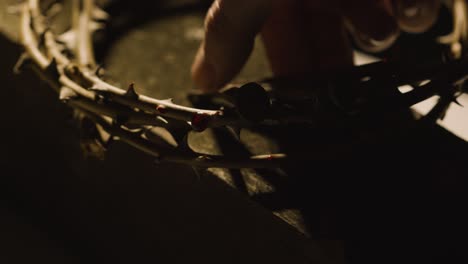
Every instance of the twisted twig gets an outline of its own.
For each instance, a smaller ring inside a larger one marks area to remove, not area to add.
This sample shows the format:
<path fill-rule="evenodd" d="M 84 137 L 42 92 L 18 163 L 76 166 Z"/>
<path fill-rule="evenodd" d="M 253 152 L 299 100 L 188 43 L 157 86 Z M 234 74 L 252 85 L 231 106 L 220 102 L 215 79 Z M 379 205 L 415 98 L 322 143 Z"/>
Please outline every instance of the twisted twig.
<path fill-rule="evenodd" d="M 21 29 L 22 43 L 26 51 L 26 56 L 43 78 L 47 80 L 60 94 L 60 99 L 81 112 L 98 124 L 114 137 L 155 157 L 162 161 L 182 163 L 199 167 L 217 167 L 238 168 L 253 167 L 257 168 L 266 167 L 277 167 L 287 157 L 282 154 L 276 154 L 248 157 L 213 156 L 197 153 L 187 148 L 177 147 L 168 148 L 169 144 L 163 145 L 152 142 L 147 138 L 159 136 L 155 135 L 147 136 L 152 126 L 168 127 L 171 122 L 182 122 L 190 124 L 194 130 L 200 131 L 207 128 L 242 123 L 239 117 L 226 115 L 220 110 L 206 110 L 187 107 L 174 104 L 171 99 L 159 100 L 141 95 L 136 93 L 132 84 L 127 91 L 102 81 L 96 73 L 91 36 L 94 30 L 98 28 L 92 18 L 93 14 L 98 13 L 103 14 L 94 4 L 93 0 L 74 0 L 72 28 L 62 37 L 63 43 L 59 43 L 56 36 L 50 31 L 45 23 L 46 19 L 40 12 L 38 0 L 29 0 L 22 5 L 21 16 Z M 72 50 L 76 58 L 74 61 L 63 53 L 67 50 Z M 137 125 L 141 127 L 141 131 L 133 132 L 127 128 L 131 125 Z M 67 43 L 67 36 L 75 41 L 74 45 Z M 38 38 L 43 39 L 44 47 L 39 43 Z M 160 138 L 159 142 L 166 142 L 166 138 Z"/>
<path fill-rule="evenodd" d="M 190 130 L 201 131 L 210 127 L 228 127 L 236 129 L 256 123 L 271 124 L 294 122 L 309 124 L 314 121 L 309 115 L 290 111 L 281 111 L 289 108 L 289 104 L 275 109 L 263 89 L 237 89 L 249 92 L 236 99 L 228 94 L 218 94 L 212 98 L 238 109 L 236 111 L 199 109 L 175 104 L 171 99 L 161 100 L 138 94 L 133 84 L 124 89 L 111 85 L 100 78 L 94 57 L 92 38 L 94 31 L 103 27 L 98 21 L 107 17 L 106 13 L 98 8 L 92 0 L 73 0 L 71 30 L 57 37 L 48 27 L 46 22 L 47 18 L 41 12 L 38 0 L 28 0 L 21 6 L 21 31 L 22 43 L 26 51 L 21 60 L 31 62 L 33 69 L 57 91 L 60 99 L 93 121 L 114 138 L 118 139 L 153 156 L 162 162 L 176 162 L 198 167 L 251 168 L 277 167 L 287 160 L 287 156 L 283 154 L 270 154 L 252 157 L 238 156 L 216 156 L 197 153 L 186 146 L 187 135 L 178 138 L 184 139 L 178 144 L 174 144 L 168 139 L 152 132 L 152 127 L 162 127 L 174 133 L 177 128 L 186 134 Z M 343 76 L 330 77 L 325 86 L 326 92 L 318 91 L 315 98 L 308 98 L 307 107 L 311 109 L 328 104 L 349 114 L 370 111 L 376 107 L 407 107 L 437 94 L 444 94 L 444 107 L 431 113 L 438 118 L 464 85 L 468 72 L 466 60 L 460 60 L 432 68 L 416 69 L 380 63 L 355 68 Z M 454 0 L 454 34 L 439 39 L 453 46 L 455 42 L 463 46 L 461 41 L 466 35 L 467 27 L 466 6 Z M 417 85 L 415 90 L 403 95 L 397 91 L 396 86 L 404 84 L 413 84 L 430 77 L 431 83 L 421 86 Z M 241 104 L 251 97 L 259 99 L 254 103 Z M 327 98 L 326 103 L 316 101 L 321 96 Z M 348 91 L 356 92 L 351 95 Z"/>

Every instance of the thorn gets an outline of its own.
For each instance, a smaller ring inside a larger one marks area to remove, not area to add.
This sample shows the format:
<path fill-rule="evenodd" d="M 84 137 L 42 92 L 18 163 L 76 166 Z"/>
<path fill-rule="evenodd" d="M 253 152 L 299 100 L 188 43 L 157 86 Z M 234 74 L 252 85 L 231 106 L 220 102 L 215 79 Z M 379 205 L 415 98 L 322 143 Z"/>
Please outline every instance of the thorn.
<path fill-rule="evenodd" d="M 237 141 L 238 141 L 242 140 L 240 139 L 241 129 L 240 127 L 226 126 L 225 128 L 234 136 Z"/>
<path fill-rule="evenodd" d="M 23 53 L 19 58 L 13 69 L 13 71 L 15 74 L 19 74 L 21 73 L 23 69 L 26 64 L 31 62 L 30 57 L 27 53 Z"/>
<path fill-rule="evenodd" d="M 104 20 L 104 21 L 109 19 L 109 14 L 103 10 L 97 7 L 95 7 L 92 11 L 92 15 L 93 19 L 98 20 Z"/>
<path fill-rule="evenodd" d="M 73 50 L 77 47 L 76 46 L 77 40 L 76 42 L 77 37 L 75 31 L 73 30 L 69 30 L 62 34 L 57 37 L 57 41 L 63 44 L 70 49 Z"/>
<path fill-rule="evenodd" d="M 168 103 L 172 104 L 173 102 L 173 98 L 169 98 L 161 101 L 167 103 Z"/>
<path fill-rule="evenodd" d="M 455 98 L 452 100 L 453 102 L 454 103 L 461 107 L 465 107 L 458 101 L 458 98 Z"/>
<path fill-rule="evenodd" d="M 156 109 L 159 113 L 164 114 L 167 112 L 167 108 L 163 105 L 158 105 L 156 108 Z"/>
<path fill-rule="evenodd" d="M 104 69 L 102 65 L 103 64 L 99 64 L 97 67 L 96 72 L 95 70 L 95 75 L 100 78 L 104 75 L 103 74 L 102 72 Z"/>
<path fill-rule="evenodd" d="M 160 116 L 157 116 L 157 118 L 155 118 L 166 124 L 169 124 L 169 122 L 164 118 Z"/>
<path fill-rule="evenodd" d="M 95 22 L 91 22 L 89 25 L 89 30 L 92 32 L 94 32 L 105 28 L 105 25 L 102 23 Z"/>
<path fill-rule="evenodd" d="M 131 83 L 128 88 L 126 94 L 125 92 L 125 96 L 133 99 L 138 99 L 139 96 L 138 95 L 135 90 L 135 86 L 134 83 Z"/>
<path fill-rule="evenodd" d="M 77 95 L 73 90 L 68 87 L 64 86 L 60 89 L 59 95 L 59 99 L 62 101 L 66 102 L 72 98 L 76 97 Z"/>

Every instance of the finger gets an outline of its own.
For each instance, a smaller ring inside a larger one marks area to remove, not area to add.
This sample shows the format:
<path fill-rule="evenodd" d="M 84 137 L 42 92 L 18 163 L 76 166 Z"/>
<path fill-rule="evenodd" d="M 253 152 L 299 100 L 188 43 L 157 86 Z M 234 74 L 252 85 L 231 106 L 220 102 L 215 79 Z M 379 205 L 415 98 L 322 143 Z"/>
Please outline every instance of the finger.
<path fill-rule="evenodd" d="M 255 37 L 261 28 L 270 11 L 271 0 L 216 0 L 211 7 L 205 20 L 205 38 L 197 54 L 192 67 L 192 77 L 197 88 L 207 92 L 216 90 L 220 88 L 233 78 L 240 70 L 245 63 L 249 56 L 253 47 Z"/>
<path fill-rule="evenodd" d="M 404 31 L 411 33 L 422 33 L 426 31 L 432 27 L 437 20 L 439 14 L 440 6 L 440 0 L 395 0 L 394 9 L 395 7 L 395 16 L 397 20 L 399 27 Z"/>
<path fill-rule="evenodd" d="M 346 24 L 357 44 L 366 51 L 373 52 L 379 52 L 391 46 L 397 38 L 399 34 L 399 29 L 392 12 L 391 0 L 356 0 L 352 1 L 346 0 L 340 0 L 341 6 L 343 14 L 346 18 Z"/>
<path fill-rule="evenodd" d="M 262 36 L 265 47 L 271 66 L 273 73 L 277 76 L 291 76 L 308 74 L 314 72 L 321 72 L 345 66 L 352 65 L 352 55 L 350 46 L 346 36 L 345 31 L 336 1 L 308 0 L 278 0 L 273 3 L 272 14 L 266 22 L 262 32 Z"/>

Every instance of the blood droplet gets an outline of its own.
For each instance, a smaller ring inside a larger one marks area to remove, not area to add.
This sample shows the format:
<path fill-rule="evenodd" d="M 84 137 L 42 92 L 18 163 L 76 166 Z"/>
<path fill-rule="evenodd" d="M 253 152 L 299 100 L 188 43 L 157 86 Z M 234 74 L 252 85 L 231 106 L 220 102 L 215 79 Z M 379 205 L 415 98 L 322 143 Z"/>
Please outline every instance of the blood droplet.
<path fill-rule="evenodd" d="M 201 113 L 197 113 L 193 115 L 191 122 L 192 127 L 195 131 L 200 132 L 201 132 L 207 129 L 211 118 L 210 117 L 209 115 Z"/>
<path fill-rule="evenodd" d="M 167 108 L 166 107 L 162 105 L 158 105 L 156 108 L 156 109 L 159 113 L 164 114 L 167 112 Z"/>

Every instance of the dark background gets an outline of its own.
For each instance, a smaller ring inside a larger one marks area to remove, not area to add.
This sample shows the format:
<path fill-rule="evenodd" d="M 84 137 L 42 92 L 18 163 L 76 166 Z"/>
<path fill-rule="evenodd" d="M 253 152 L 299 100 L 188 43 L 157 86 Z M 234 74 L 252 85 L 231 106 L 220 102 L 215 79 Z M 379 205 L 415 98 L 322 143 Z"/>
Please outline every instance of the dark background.
<path fill-rule="evenodd" d="M 302 151 L 303 155 L 318 155 L 317 162 L 283 168 L 283 172 L 210 170 L 197 177 L 189 167 L 171 165 L 156 165 L 152 159 L 120 143 L 112 144 L 105 162 L 83 159 L 79 147 L 79 132 L 73 124 L 70 111 L 58 101 L 52 91 L 27 69 L 22 75 L 12 75 L 12 68 L 22 49 L 3 35 L 0 39 L 0 75 L 2 106 L 1 128 L 3 172 L 0 178 L 0 263 L 46 262 L 51 263 L 126 263 L 147 262 L 178 263 L 300 263 L 341 262 L 359 263 L 365 260 L 380 262 L 445 263 L 466 261 L 466 225 L 464 196 L 466 189 L 468 155 L 466 142 L 438 126 L 423 125 L 415 121 L 409 112 L 379 113 L 365 122 L 361 132 L 350 135 L 348 130 L 311 130 L 289 127 L 273 134 L 269 131 L 247 131 L 241 135 L 246 147 L 239 148 L 217 130 L 192 137 L 191 144 L 195 147 L 209 152 L 244 151 L 258 152 L 278 149 Z M 113 14 L 133 14 L 131 28 L 120 27 L 118 23 L 109 28 L 114 45 L 102 47 L 98 55 L 105 64 L 110 79 L 122 85 L 134 81 L 142 93 L 160 97 L 172 97 L 186 104 L 185 94 L 190 88 L 188 69 L 198 43 L 203 12 L 178 9 L 165 18 L 147 20 L 148 14 L 159 14 L 160 5 L 147 3 L 142 6 L 127 4 L 111 6 Z M 250 80 L 269 75 L 260 46 L 238 80 Z M 3 14 L 3 27 L 14 36 L 15 19 Z"/>

